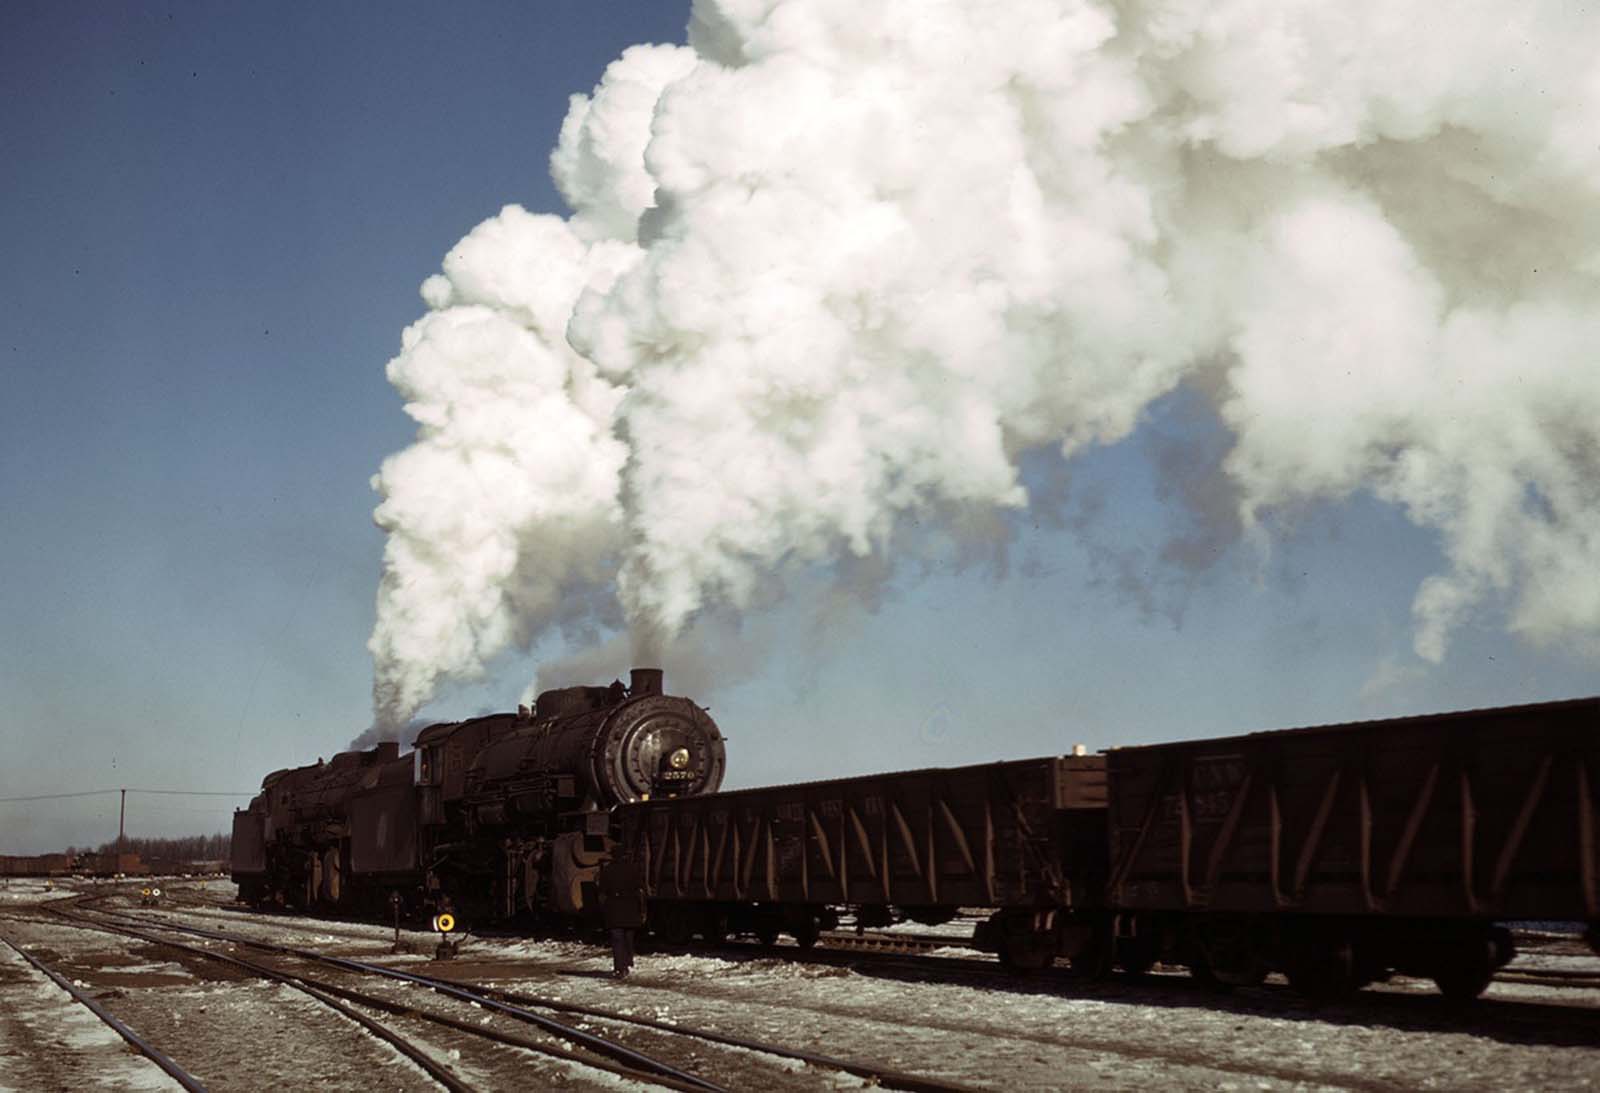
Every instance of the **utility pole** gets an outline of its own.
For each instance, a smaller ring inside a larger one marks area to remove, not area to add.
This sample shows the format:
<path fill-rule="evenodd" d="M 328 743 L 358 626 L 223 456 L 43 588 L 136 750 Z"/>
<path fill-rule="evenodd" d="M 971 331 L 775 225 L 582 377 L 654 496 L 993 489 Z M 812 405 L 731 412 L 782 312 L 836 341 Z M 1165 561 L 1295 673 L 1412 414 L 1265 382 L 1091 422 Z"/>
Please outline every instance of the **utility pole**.
<path fill-rule="evenodd" d="M 113 872 L 120 868 L 121 857 L 124 851 L 125 825 L 126 788 L 120 789 L 121 797 L 121 806 L 119 812 L 119 835 L 117 847 L 118 860 Z"/>

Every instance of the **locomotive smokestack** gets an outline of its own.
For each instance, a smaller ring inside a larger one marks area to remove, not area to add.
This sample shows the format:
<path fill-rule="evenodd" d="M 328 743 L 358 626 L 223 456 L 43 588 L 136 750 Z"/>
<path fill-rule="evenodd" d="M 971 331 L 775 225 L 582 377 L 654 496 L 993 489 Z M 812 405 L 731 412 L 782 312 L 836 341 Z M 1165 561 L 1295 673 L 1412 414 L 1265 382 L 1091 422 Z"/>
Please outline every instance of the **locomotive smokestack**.
<path fill-rule="evenodd" d="M 654 668 L 636 668 L 631 669 L 630 684 L 630 691 L 633 697 L 663 693 L 663 670 Z"/>

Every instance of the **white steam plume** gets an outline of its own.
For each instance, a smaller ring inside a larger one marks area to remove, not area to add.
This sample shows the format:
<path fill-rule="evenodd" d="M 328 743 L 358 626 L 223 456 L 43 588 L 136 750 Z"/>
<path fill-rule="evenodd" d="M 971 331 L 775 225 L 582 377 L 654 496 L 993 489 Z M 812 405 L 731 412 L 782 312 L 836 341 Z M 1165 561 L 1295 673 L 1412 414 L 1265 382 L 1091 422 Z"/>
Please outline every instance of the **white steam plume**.
<path fill-rule="evenodd" d="M 709 609 L 739 611 L 799 566 L 885 556 L 905 518 L 1028 505 L 1016 458 L 1043 444 L 1071 453 L 1128 435 L 1148 403 L 1200 371 L 1236 441 L 1225 460 L 1247 529 L 1271 506 L 1371 490 L 1440 535 L 1448 567 L 1422 584 L 1415 602 L 1417 653 L 1441 659 L 1453 626 L 1488 601 L 1531 641 L 1596 640 L 1600 606 L 1600 18 L 1571 5 L 1518 2 L 1083 0 L 699 0 L 685 47 L 635 47 L 612 65 L 591 97 L 575 96 L 551 168 L 574 213 L 566 220 L 508 209 L 467 236 L 423 289 L 429 307 L 388 369 L 421 427 L 417 445 L 385 462 L 377 520 L 390 534 L 373 646 L 379 719 L 402 720 L 446 677 L 472 676 L 494 654 L 560 627 L 621 625 L 666 638 Z"/>

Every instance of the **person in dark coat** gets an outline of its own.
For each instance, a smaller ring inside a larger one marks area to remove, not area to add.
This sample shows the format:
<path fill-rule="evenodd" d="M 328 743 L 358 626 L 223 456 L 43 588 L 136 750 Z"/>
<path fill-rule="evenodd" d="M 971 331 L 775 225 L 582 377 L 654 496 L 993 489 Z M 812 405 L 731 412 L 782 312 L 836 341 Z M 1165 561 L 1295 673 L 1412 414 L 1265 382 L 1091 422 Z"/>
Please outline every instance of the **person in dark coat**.
<path fill-rule="evenodd" d="M 602 866 L 597 880 L 605 919 L 610 935 L 613 953 L 613 978 L 626 978 L 633 965 L 634 932 L 645 924 L 646 910 L 642 873 L 638 865 L 625 859 L 616 859 Z"/>

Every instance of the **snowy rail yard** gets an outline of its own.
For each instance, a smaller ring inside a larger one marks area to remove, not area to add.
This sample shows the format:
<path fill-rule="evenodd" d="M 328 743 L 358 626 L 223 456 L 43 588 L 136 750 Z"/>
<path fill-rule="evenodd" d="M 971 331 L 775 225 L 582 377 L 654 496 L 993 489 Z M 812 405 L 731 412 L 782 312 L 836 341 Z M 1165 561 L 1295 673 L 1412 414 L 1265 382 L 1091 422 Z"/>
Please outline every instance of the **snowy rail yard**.
<path fill-rule="evenodd" d="M 68 977 L 212 1089 L 428 1089 L 438 1083 L 375 1036 L 288 985 L 259 980 L 198 955 L 71 925 L 50 913 L 89 892 L 100 913 L 125 914 L 366 961 L 564 1005 L 575 1028 L 624 1037 L 640 1050 L 662 1051 L 663 1033 L 624 1023 L 624 1018 L 706 1029 L 977 1088 L 1404 1089 L 1595 1088 L 1600 1074 L 1600 958 L 1552 938 L 1519 957 L 1475 1007 L 1451 1008 L 1424 983 L 1400 979 L 1339 1003 L 1310 1004 L 1274 985 L 1218 997 L 1175 975 L 1088 983 L 1048 977 L 1009 979 L 964 971 L 943 981 L 876 953 L 822 951 L 800 962 L 762 949 L 643 954 L 632 979 L 612 981 L 604 949 L 571 941 L 468 937 L 455 962 L 432 961 L 433 935 L 405 932 L 403 953 L 391 954 L 393 932 L 375 924 L 245 914 L 231 907 L 231 883 L 174 881 L 171 900 L 155 910 L 139 908 L 137 889 L 16 882 L 0 891 L 0 933 Z M 5 947 L 0 955 L 0 1086 L 8 1089 L 177 1088 L 73 999 Z M 400 1030 L 466 1088 L 648 1088 L 585 1062 L 539 1055 L 509 1045 L 472 1042 L 461 1031 L 366 1006 L 367 1014 Z M 703 1043 L 669 1048 L 684 1069 L 726 1088 L 859 1089 L 873 1080 L 826 1067 Z M 446 1004 L 425 987 L 389 982 L 361 987 L 417 1010 Z M 455 1004 L 475 1025 L 511 1031 L 502 1014 Z M 952 930 L 951 967 L 969 969 L 976 957 Z M 242 947 L 188 936 L 184 943 L 241 956 Z M 617 1019 L 570 1015 L 573 1008 L 615 1013 Z"/>

